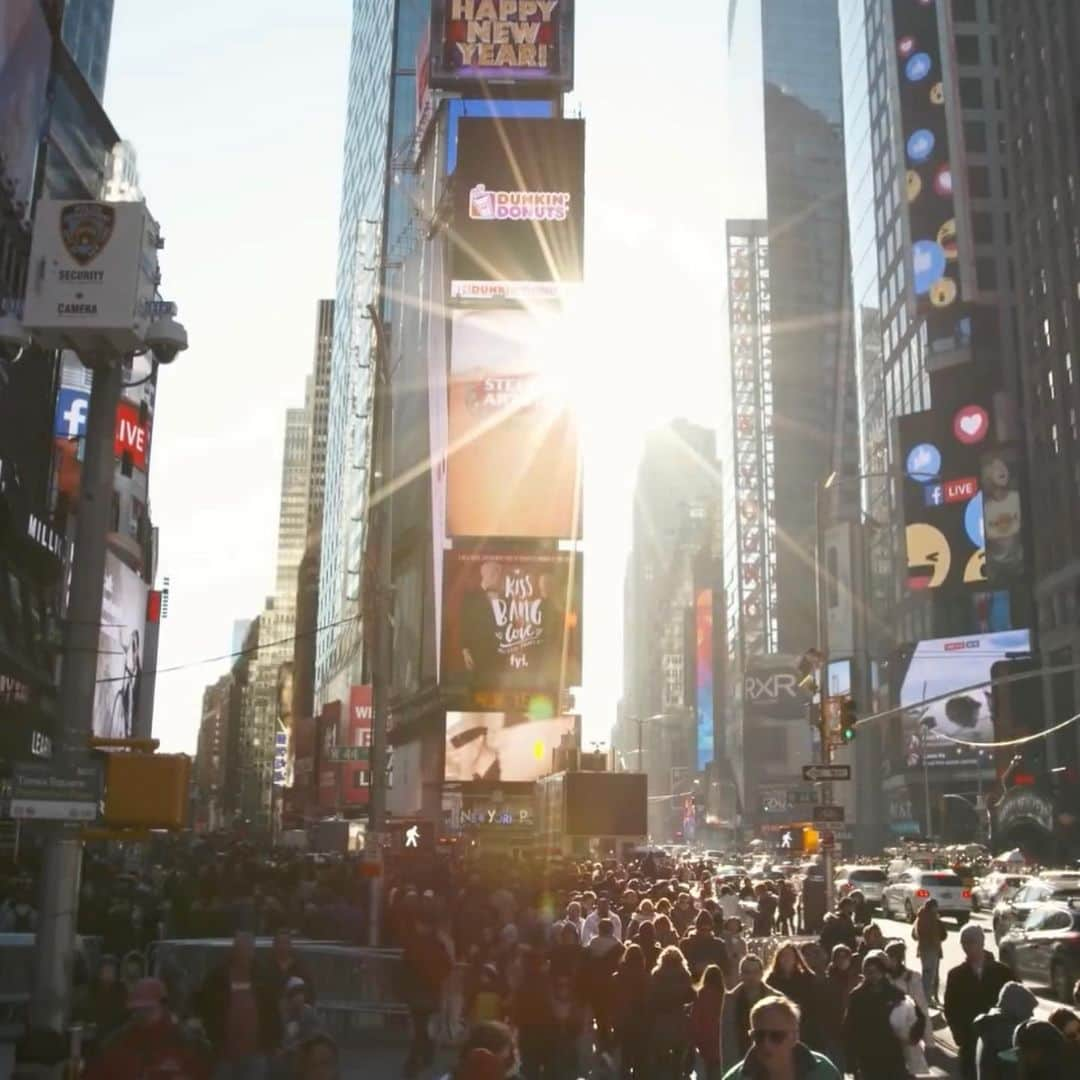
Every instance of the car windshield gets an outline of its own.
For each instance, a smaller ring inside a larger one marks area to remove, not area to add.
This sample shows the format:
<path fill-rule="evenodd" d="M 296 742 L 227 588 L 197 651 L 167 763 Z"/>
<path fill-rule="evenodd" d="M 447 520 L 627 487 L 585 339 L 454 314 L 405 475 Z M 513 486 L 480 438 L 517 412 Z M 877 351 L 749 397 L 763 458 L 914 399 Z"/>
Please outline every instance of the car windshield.
<path fill-rule="evenodd" d="M 926 873 L 921 876 L 922 884 L 950 887 L 962 887 L 962 881 L 957 875 L 948 873 Z"/>

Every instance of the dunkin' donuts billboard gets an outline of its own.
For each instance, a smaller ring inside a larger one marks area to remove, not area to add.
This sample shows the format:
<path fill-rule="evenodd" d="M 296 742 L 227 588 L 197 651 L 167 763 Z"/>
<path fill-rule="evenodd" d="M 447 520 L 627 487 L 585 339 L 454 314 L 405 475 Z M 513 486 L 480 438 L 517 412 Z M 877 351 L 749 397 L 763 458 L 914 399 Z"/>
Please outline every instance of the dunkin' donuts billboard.
<path fill-rule="evenodd" d="M 451 290 L 454 299 L 472 301 L 496 301 L 534 298 L 562 284 L 581 282 L 583 274 L 584 121 L 575 119 L 461 118 L 458 129 L 454 224 L 451 233 Z"/>
<path fill-rule="evenodd" d="M 447 462 L 447 534 L 452 537 L 571 538 L 581 537 L 579 434 L 575 415 L 561 386 L 545 372 L 543 351 L 551 319 L 542 313 L 521 309 L 460 309 L 454 313 L 449 399 L 449 452 Z"/>

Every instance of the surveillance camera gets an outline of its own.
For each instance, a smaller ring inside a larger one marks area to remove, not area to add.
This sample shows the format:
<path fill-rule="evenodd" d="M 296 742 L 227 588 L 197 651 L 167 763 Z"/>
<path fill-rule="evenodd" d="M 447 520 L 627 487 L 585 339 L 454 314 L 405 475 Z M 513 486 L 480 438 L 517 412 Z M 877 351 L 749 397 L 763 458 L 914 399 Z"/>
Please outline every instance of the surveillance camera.
<path fill-rule="evenodd" d="M 159 364 L 168 364 L 174 361 L 177 355 L 188 348 L 188 338 L 186 330 L 183 325 L 170 316 L 154 321 L 148 329 L 145 336 L 145 342 Z"/>
<path fill-rule="evenodd" d="M 16 358 L 20 352 L 30 344 L 30 337 L 19 320 L 12 313 L 0 314 L 0 356 L 10 360 Z"/>

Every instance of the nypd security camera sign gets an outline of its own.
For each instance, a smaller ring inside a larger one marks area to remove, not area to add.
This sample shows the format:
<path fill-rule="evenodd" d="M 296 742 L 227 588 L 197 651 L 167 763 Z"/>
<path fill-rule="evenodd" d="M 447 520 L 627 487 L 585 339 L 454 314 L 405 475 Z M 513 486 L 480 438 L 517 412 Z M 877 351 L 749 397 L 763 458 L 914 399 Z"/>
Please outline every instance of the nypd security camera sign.
<path fill-rule="evenodd" d="M 147 305 L 153 300 L 158 276 L 157 258 L 158 228 L 143 203 L 43 200 L 37 203 L 23 322 L 42 346 L 69 347 L 84 354 L 98 351 L 127 352 L 138 346 L 148 320 Z"/>

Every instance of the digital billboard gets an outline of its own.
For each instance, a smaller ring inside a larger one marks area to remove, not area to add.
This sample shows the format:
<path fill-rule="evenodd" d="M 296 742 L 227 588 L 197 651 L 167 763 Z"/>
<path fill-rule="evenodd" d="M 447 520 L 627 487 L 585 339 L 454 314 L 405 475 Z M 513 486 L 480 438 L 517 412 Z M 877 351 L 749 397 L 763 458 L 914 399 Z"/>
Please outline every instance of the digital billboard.
<path fill-rule="evenodd" d="M 444 779 L 454 783 L 502 783 L 531 782 L 552 771 L 552 754 L 566 736 L 574 737 L 576 721 L 575 716 L 558 716 L 541 719 L 505 713 L 447 713 Z"/>
<path fill-rule="evenodd" d="M 748 657 L 743 677 L 743 698 L 747 717 L 753 719 L 788 719 L 807 720 L 810 696 L 798 686 L 800 678 L 796 671 L 798 661 L 795 656 L 783 654 L 770 654 L 762 656 Z"/>
<path fill-rule="evenodd" d="M 990 400 L 973 395 L 957 408 L 944 406 L 898 419 L 900 450 L 905 476 L 903 483 L 908 568 L 907 585 L 910 590 L 979 588 L 985 591 L 990 583 L 1015 581 L 1024 575 L 1025 555 L 1023 536 L 1022 453 L 1016 444 L 1001 444 L 997 432 L 1007 430 Z"/>
<path fill-rule="evenodd" d="M 536 296 L 533 284 L 554 286 L 583 280 L 584 190 L 584 121 L 575 119 L 463 118 L 459 122 L 454 197 L 454 221 L 451 233 L 451 294 L 456 300 L 502 300 Z"/>
<path fill-rule="evenodd" d="M 713 630 L 713 589 L 700 589 L 695 599 L 696 679 L 697 745 L 697 771 L 704 771 L 715 755 L 714 718 L 714 653 Z"/>
<path fill-rule="evenodd" d="M 942 766 L 971 765 L 979 760 L 977 749 L 949 741 L 955 739 L 976 743 L 989 743 L 995 740 L 994 698 L 990 686 L 993 666 L 1011 656 L 1021 656 L 1031 651 L 1030 630 L 1014 630 L 1000 633 L 920 641 L 901 657 L 902 670 L 899 704 L 902 708 L 904 762 L 907 768 Z M 924 705 L 925 701 L 954 691 L 955 695 Z"/>
<path fill-rule="evenodd" d="M 368 804 L 370 796 L 370 751 L 373 714 L 373 690 L 371 685 L 359 685 L 350 687 L 349 709 L 344 724 L 344 730 L 340 731 L 338 745 L 353 748 L 355 760 L 346 761 L 341 765 L 340 786 L 342 804 L 354 806 Z"/>
<path fill-rule="evenodd" d="M 447 465 L 447 534 L 458 537 L 573 538 L 581 536 L 579 434 L 575 416 L 563 388 L 544 373 L 544 346 L 550 339 L 551 316 L 522 309 L 467 309 L 454 312 L 449 394 L 449 455 Z"/>
<path fill-rule="evenodd" d="M 530 92 L 565 92 L 573 86 L 573 0 L 434 0 L 432 12 L 429 84 L 432 88 L 461 91 L 487 84 L 524 84 Z"/>
<path fill-rule="evenodd" d="M 149 587 L 140 576 L 109 551 L 106 558 L 98 649 L 96 688 L 93 717 L 93 735 L 106 738 L 133 738 L 143 677 L 143 644 Z"/>
<path fill-rule="evenodd" d="M 491 542 L 445 552 L 444 576 L 442 686 L 476 701 L 489 691 L 520 691 L 556 695 L 566 688 L 580 685 L 581 663 L 582 555 L 532 546 L 525 550 Z"/>
<path fill-rule="evenodd" d="M 946 118 L 946 99 L 953 89 L 943 74 L 937 5 L 931 0 L 892 0 L 898 59 L 901 131 L 906 161 L 906 192 L 912 248 L 911 263 L 918 311 L 926 320 L 931 364 L 936 355 L 944 364 L 969 358 L 972 332 L 969 310 L 963 302 L 959 269 L 963 231 L 959 227 Z"/>
<path fill-rule="evenodd" d="M 11 196 L 14 203 L 22 205 L 22 218 L 29 218 L 38 148 L 44 132 L 46 113 L 46 95 L 51 59 L 52 40 L 41 3 L 37 0 L 6 0 L 0 7 L 0 158 L 3 162 L 4 177 L 12 186 Z"/>

